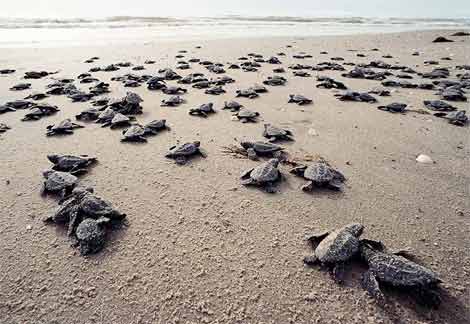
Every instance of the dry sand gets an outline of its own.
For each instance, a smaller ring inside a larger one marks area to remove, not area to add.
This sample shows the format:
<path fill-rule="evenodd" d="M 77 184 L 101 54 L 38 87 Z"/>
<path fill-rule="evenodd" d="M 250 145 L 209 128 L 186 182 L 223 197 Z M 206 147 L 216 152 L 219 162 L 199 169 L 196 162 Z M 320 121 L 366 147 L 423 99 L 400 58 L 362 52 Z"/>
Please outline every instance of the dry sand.
<path fill-rule="evenodd" d="M 144 145 L 120 144 L 120 133 L 91 124 L 67 137 L 45 137 L 45 127 L 89 107 L 90 103 L 72 103 L 64 96 L 45 99 L 62 110 L 56 115 L 34 122 L 21 122 L 23 110 L 0 116 L 12 129 L 0 136 L 0 323 L 388 323 L 470 323 L 470 129 L 453 126 L 433 116 L 414 113 L 391 114 L 377 110 L 375 104 L 340 102 L 333 97 L 334 91 L 315 88 L 315 78 L 295 78 L 288 69 L 288 84 L 284 87 L 271 87 L 269 92 L 254 100 L 239 100 L 247 107 L 261 113 L 261 121 L 255 124 L 242 124 L 230 120 L 231 112 L 219 110 L 224 101 L 233 99 L 235 90 L 259 83 L 272 73 L 273 65 L 265 64 L 257 74 L 231 70 L 227 74 L 238 81 L 225 87 L 227 94 L 220 96 L 204 95 L 202 90 L 191 89 L 185 97 L 188 103 L 177 108 L 160 107 L 159 103 L 167 95 L 148 91 L 144 86 L 135 90 L 144 98 L 144 114 L 137 117 L 141 123 L 165 117 L 172 129 L 152 138 Z M 284 68 L 293 63 L 313 64 L 339 55 L 352 62 L 369 62 L 389 53 L 395 57 L 384 61 L 407 65 L 420 71 L 429 71 L 436 66 L 424 66 L 423 61 L 451 56 L 453 61 L 441 61 L 441 67 L 470 63 L 470 38 L 460 37 L 456 43 L 431 44 L 439 32 L 412 33 L 291 39 L 284 38 L 135 44 L 123 47 L 106 46 L 47 49 L 2 49 L 0 67 L 18 69 L 14 75 L 0 77 L 1 102 L 24 97 L 28 92 L 11 92 L 6 89 L 21 80 L 23 72 L 32 69 L 61 70 L 55 77 L 74 77 L 92 67 L 82 62 L 92 56 L 101 56 L 100 66 L 127 60 L 139 65 L 148 59 L 158 60 L 156 65 L 147 67 L 146 73 L 155 74 L 158 68 L 174 67 L 177 50 L 188 50 L 187 58 L 195 57 L 227 63 L 252 51 L 270 57 L 281 50 L 289 54 L 282 58 Z M 406 296 L 390 293 L 388 308 L 379 308 L 360 287 L 360 269 L 353 269 L 344 286 L 336 285 L 327 273 L 303 265 L 302 258 L 312 251 L 303 239 L 306 233 L 339 227 L 352 221 L 361 222 L 367 227 L 363 237 L 379 239 L 392 248 L 410 247 L 421 262 L 437 272 L 443 280 L 446 293 L 440 310 L 430 310 L 418 306 Z M 89 257 L 81 257 L 61 228 L 43 224 L 42 219 L 52 213 L 57 204 L 53 199 L 40 197 L 41 171 L 51 166 L 45 155 L 52 153 L 86 154 L 98 157 L 99 163 L 81 180 L 128 215 L 129 227 L 113 234 L 104 251 Z M 223 154 L 222 147 L 243 139 L 261 139 L 263 121 L 292 129 L 296 141 L 285 145 L 291 154 L 299 157 L 316 154 L 323 156 L 348 177 L 344 193 L 318 192 L 309 195 L 300 191 L 303 180 L 291 176 L 280 186 L 280 193 L 271 195 L 239 185 L 239 173 L 257 163 Z M 168 148 L 176 142 L 200 140 L 208 155 L 207 159 L 197 159 L 181 167 L 163 157 Z M 408 103 L 411 109 L 422 109 L 422 99 L 438 99 L 433 91 L 400 89 L 388 97 L 379 98 L 381 104 L 396 101 Z M 380 84 L 376 81 L 342 79 L 339 72 L 312 73 L 336 77 L 354 90 L 368 90 Z M 206 119 L 189 116 L 188 109 L 207 102 L 214 102 L 218 113 Z M 314 99 L 314 104 L 302 107 L 286 104 L 289 93 L 299 93 Z M 437 162 L 432 165 L 417 164 L 414 158 L 421 153 L 428 154 Z M 118 72 L 94 74 L 103 81 L 129 71 L 123 68 Z M 43 91 L 50 78 L 33 81 L 34 91 Z M 314 59 L 295 60 L 290 57 L 300 51 L 311 53 Z M 120 83 L 112 82 L 113 98 L 126 92 Z M 207 70 L 194 63 L 192 69 L 181 74 Z M 351 48 L 366 54 L 367 58 L 358 58 Z M 455 103 L 460 108 L 468 110 L 468 103 Z M 307 135 L 312 127 L 319 136 Z M 422 56 L 410 56 L 417 49 Z"/>

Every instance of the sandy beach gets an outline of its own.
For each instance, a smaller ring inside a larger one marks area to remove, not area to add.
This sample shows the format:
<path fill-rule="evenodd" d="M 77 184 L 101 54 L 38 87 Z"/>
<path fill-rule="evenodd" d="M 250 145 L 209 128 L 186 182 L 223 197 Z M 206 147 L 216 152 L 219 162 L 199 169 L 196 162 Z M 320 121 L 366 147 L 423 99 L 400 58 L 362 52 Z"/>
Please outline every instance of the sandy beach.
<path fill-rule="evenodd" d="M 118 98 L 133 90 L 142 97 L 143 114 L 135 116 L 142 125 L 154 119 L 166 119 L 170 128 L 142 144 L 120 143 L 121 130 L 111 130 L 89 122 L 69 136 L 45 137 L 46 128 L 91 107 L 90 102 L 74 103 L 65 96 L 51 96 L 43 101 L 58 106 L 61 112 L 37 121 L 23 122 L 24 110 L 2 114 L 0 120 L 12 128 L 0 136 L 0 323 L 116 323 L 451 323 L 470 324 L 470 128 L 451 125 L 446 120 L 417 112 L 394 114 L 378 110 L 377 106 L 397 102 L 407 103 L 410 110 L 424 110 L 423 100 L 440 99 L 435 90 L 389 88 L 391 97 L 377 97 L 377 104 L 340 101 L 333 95 L 342 91 L 316 88 L 316 76 L 326 75 L 344 83 L 351 90 L 366 92 L 380 85 L 380 81 L 347 78 L 340 76 L 355 66 L 344 65 L 347 71 L 309 71 L 312 77 L 294 77 L 288 66 L 299 63 L 313 65 L 339 57 L 357 64 L 378 60 L 407 66 L 423 73 L 438 67 L 449 67 L 451 80 L 456 80 L 456 66 L 470 63 L 470 37 L 454 37 L 454 43 L 432 43 L 437 36 L 450 37 L 452 30 L 346 36 L 286 37 L 184 41 L 148 41 L 106 46 L 54 48 L 2 48 L 0 68 L 16 69 L 14 74 L 0 76 L 0 104 L 43 91 L 56 78 L 75 78 L 93 67 L 126 61 L 142 66 L 147 59 L 157 62 L 136 73 L 127 67 L 115 72 L 95 72 L 92 76 L 111 84 L 109 97 Z M 421 263 L 436 272 L 442 280 L 443 302 L 438 310 L 423 308 L 406 295 L 387 290 L 387 307 L 380 307 L 360 286 L 361 269 L 351 266 L 344 284 L 338 286 L 327 272 L 303 265 L 303 257 L 313 252 L 305 240 L 305 234 L 338 228 L 352 222 L 361 222 L 365 227 L 363 237 L 382 241 L 388 248 L 409 248 Z M 43 219 L 55 212 L 57 200 L 39 195 L 43 180 L 42 171 L 52 166 L 45 156 L 53 153 L 96 156 L 99 162 L 79 179 L 127 215 L 128 226 L 111 233 L 103 252 L 84 257 L 72 246 L 63 227 L 44 224 Z M 240 173 L 261 163 L 227 154 L 223 148 L 246 140 L 265 140 L 262 136 L 264 122 L 291 130 L 295 141 L 281 143 L 291 157 L 303 161 L 320 155 L 347 177 L 343 192 L 321 190 L 305 194 L 300 188 L 306 181 L 290 174 L 288 165 L 278 167 L 285 176 L 276 195 L 240 185 Z M 282 65 L 263 64 L 256 73 L 232 69 L 221 75 L 214 75 L 195 62 L 189 70 L 174 70 L 184 76 L 198 71 L 211 78 L 228 75 L 237 81 L 223 86 L 227 93 L 214 97 L 188 85 L 184 104 L 177 107 L 160 107 L 160 101 L 169 97 L 159 91 L 148 91 L 145 84 L 137 88 L 126 88 L 109 78 L 130 73 L 155 75 L 160 68 L 176 68 L 176 61 L 197 58 L 230 65 L 249 53 L 259 53 L 266 59 L 283 51 Z M 226 101 L 233 100 L 237 91 L 263 82 L 280 65 L 286 69 L 287 85 L 270 88 L 257 99 L 235 98 L 247 108 L 261 113 L 257 123 L 242 123 L 232 120 L 232 112 L 221 109 Z M 172 145 L 199 140 L 207 155 L 181 166 L 164 156 Z M 34 70 L 59 71 L 39 80 L 30 80 L 33 90 L 9 91 L 10 86 L 23 82 L 24 72 Z M 188 115 L 188 110 L 212 101 L 217 112 L 206 119 Z M 312 105 L 288 104 L 289 94 L 301 94 L 314 100 Z M 415 162 L 419 153 L 429 155 L 436 163 L 424 164 Z M 468 102 L 450 102 L 453 106 L 470 113 Z M 291 57 L 302 51 L 314 57 L 301 60 Z M 411 82 L 430 82 L 413 73 Z M 83 61 L 94 56 L 101 58 L 92 65 Z M 439 65 L 424 65 L 424 61 L 439 60 Z M 174 57 L 182 50 L 188 51 L 181 60 Z M 92 85 L 75 83 L 79 88 L 86 89 Z"/>

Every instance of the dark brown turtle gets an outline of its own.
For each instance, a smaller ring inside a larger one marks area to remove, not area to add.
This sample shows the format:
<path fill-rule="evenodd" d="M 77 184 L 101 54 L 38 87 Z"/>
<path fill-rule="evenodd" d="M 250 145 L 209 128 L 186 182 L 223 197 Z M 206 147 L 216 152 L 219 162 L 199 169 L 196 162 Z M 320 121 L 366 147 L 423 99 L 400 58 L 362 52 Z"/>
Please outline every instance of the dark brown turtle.
<path fill-rule="evenodd" d="M 147 139 L 145 138 L 146 134 L 144 127 L 138 124 L 135 124 L 129 127 L 129 128 L 122 131 L 122 135 L 121 142 L 147 142 Z"/>
<path fill-rule="evenodd" d="M 56 106 L 48 105 L 50 104 L 39 104 L 30 109 L 30 110 L 22 119 L 22 121 L 37 120 L 41 119 L 43 117 L 52 115 L 60 111 Z"/>
<path fill-rule="evenodd" d="M 401 103 L 393 103 L 386 105 L 376 107 L 380 110 L 387 111 L 393 113 L 404 113 L 406 110 L 407 104 Z"/>
<path fill-rule="evenodd" d="M 258 141 L 251 142 L 249 141 L 244 141 L 240 143 L 241 147 L 246 150 L 248 157 L 253 160 L 257 160 L 259 156 L 265 156 L 279 158 L 280 153 L 283 151 L 283 148 L 275 144 Z"/>
<path fill-rule="evenodd" d="M 296 95 L 291 94 L 289 97 L 288 103 L 295 103 L 299 105 L 305 105 L 310 104 L 313 102 L 312 100 L 301 95 Z"/>
<path fill-rule="evenodd" d="M 15 85 L 10 88 L 11 91 L 21 91 L 26 90 L 31 88 L 31 84 L 29 83 L 20 83 Z"/>
<path fill-rule="evenodd" d="M 210 114 L 215 113 L 215 111 L 213 108 L 213 103 L 206 103 L 208 104 L 203 104 L 196 108 L 195 108 L 189 110 L 189 114 L 206 118 Z"/>
<path fill-rule="evenodd" d="M 47 136 L 62 135 L 69 134 L 73 134 L 74 130 L 75 129 L 80 128 L 84 128 L 84 126 L 77 124 L 73 123 L 70 119 L 65 119 L 58 124 L 56 125 L 51 125 L 47 126 L 47 130 L 46 134 Z"/>
<path fill-rule="evenodd" d="M 200 146 L 200 142 L 198 141 L 186 143 L 182 145 L 176 146 L 171 147 L 169 151 L 165 156 L 166 158 L 174 159 L 177 164 L 182 165 L 186 164 L 189 158 L 198 155 L 204 158 L 207 156 Z"/>
<path fill-rule="evenodd" d="M 88 171 L 88 167 L 95 163 L 98 160 L 94 157 L 89 157 L 85 155 L 81 156 L 67 155 L 53 154 L 46 156 L 50 162 L 55 165 L 51 168 L 56 171 L 68 172 L 74 175 L 77 175 L 85 173 Z"/>
<path fill-rule="evenodd" d="M 52 170 L 47 170 L 42 173 L 45 179 L 43 184 L 42 193 L 45 194 L 50 193 L 57 194 L 61 197 L 65 197 L 71 193 L 73 189 L 78 183 L 78 178 L 75 176 L 67 172 L 56 171 Z"/>
<path fill-rule="evenodd" d="M 339 283 L 343 282 L 344 272 L 344 265 L 355 257 L 359 255 L 360 249 L 360 241 L 359 239 L 365 227 L 362 224 L 354 223 L 345 226 L 332 232 L 326 232 L 310 235 L 307 238 L 314 248 L 314 254 L 304 258 L 304 262 L 309 265 L 319 264 L 325 266 L 330 269 L 335 280 Z"/>
<path fill-rule="evenodd" d="M 252 122 L 256 122 L 260 114 L 257 112 L 256 112 L 243 108 L 244 109 L 240 109 L 234 116 L 238 118 L 242 123 Z"/>
<path fill-rule="evenodd" d="M 174 107 L 179 105 L 185 102 L 185 101 L 182 97 L 178 96 L 173 96 L 168 99 L 162 100 L 162 102 L 161 106 L 167 106 Z"/>
<path fill-rule="evenodd" d="M 441 304 L 441 299 L 438 290 L 438 286 L 442 282 L 434 272 L 429 269 L 414 262 L 400 255 L 384 252 L 380 243 L 367 240 L 362 240 L 360 247 L 361 257 L 367 264 L 369 268 L 367 272 L 363 274 L 362 280 L 362 284 L 369 294 L 381 303 L 386 300 L 380 288 L 380 284 L 384 284 L 390 286 L 400 289 L 413 296 L 417 299 L 418 303 L 437 308 Z"/>
<path fill-rule="evenodd" d="M 462 111 L 456 111 L 445 113 L 447 112 L 439 112 L 434 114 L 434 116 L 447 119 L 449 123 L 457 126 L 463 126 L 467 125 L 469 120 L 465 110 L 460 110 Z"/>
<path fill-rule="evenodd" d="M 235 101 L 224 102 L 224 107 L 221 109 L 228 109 L 232 111 L 232 112 L 236 112 L 243 108 L 243 105 Z"/>
<path fill-rule="evenodd" d="M 169 130 L 170 129 L 166 123 L 166 120 L 164 119 L 160 120 L 154 120 L 144 125 L 144 129 L 145 135 L 156 135 L 161 131 L 167 129 L 165 130 Z"/>
<path fill-rule="evenodd" d="M 302 177 L 309 182 L 302 187 L 302 191 L 311 191 L 315 188 L 326 188 L 334 190 L 342 190 L 343 182 L 346 180 L 343 174 L 331 167 L 325 162 L 317 162 L 307 166 L 300 166 L 295 168 L 291 170 L 291 173 Z"/>
<path fill-rule="evenodd" d="M 246 186 L 250 185 L 254 185 L 260 187 L 268 193 L 273 193 L 277 192 L 275 184 L 281 180 L 281 174 L 278 168 L 279 160 L 277 159 L 270 159 L 270 160 L 246 171 L 241 175 L 241 183 Z"/>
<path fill-rule="evenodd" d="M 278 127 L 274 126 L 270 124 L 264 124 L 264 130 L 262 135 L 266 138 L 271 142 L 280 141 L 278 140 L 289 141 L 293 141 L 292 135 L 293 137 L 293 135 L 291 131 L 286 129 L 282 129 Z"/>
<path fill-rule="evenodd" d="M 112 129 L 122 127 L 126 127 L 131 125 L 131 121 L 135 120 L 135 117 L 131 116 L 127 116 L 120 113 L 116 113 L 111 120 L 107 121 L 108 122 L 103 123 L 101 127 L 108 127 L 108 126 Z"/>

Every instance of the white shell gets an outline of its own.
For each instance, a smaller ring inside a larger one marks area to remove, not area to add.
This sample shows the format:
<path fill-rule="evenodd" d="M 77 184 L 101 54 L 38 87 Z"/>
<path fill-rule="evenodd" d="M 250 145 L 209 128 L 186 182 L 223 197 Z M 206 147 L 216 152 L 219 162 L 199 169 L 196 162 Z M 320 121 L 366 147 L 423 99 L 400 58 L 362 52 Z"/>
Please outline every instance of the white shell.
<path fill-rule="evenodd" d="M 417 162 L 420 163 L 427 164 L 431 164 L 435 162 L 431 159 L 432 158 L 428 156 L 423 154 L 420 154 L 416 159 Z"/>

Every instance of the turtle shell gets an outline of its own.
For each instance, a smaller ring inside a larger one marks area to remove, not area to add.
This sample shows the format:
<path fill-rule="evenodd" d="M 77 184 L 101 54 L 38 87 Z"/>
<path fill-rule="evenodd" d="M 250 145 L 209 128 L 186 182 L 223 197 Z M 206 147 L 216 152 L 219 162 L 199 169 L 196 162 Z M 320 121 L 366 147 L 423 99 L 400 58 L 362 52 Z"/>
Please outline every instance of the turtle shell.
<path fill-rule="evenodd" d="M 369 270 L 376 276 L 379 281 L 388 283 L 394 286 L 401 287 L 427 287 L 435 285 L 441 281 L 435 273 L 425 267 L 415 263 L 400 256 L 379 252 L 375 252 L 367 257 L 367 262 L 369 266 Z"/>
<path fill-rule="evenodd" d="M 80 254 L 84 255 L 97 252 L 102 249 L 105 243 L 106 232 L 100 222 L 96 220 L 88 218 L 82 221 L 78 226 L 76 230 L 76 236 L 78 240 L 80 247 Z"/>
<path fill-rule="evenodd" d="M 45 185 L 46 190 L 53 192 L 62 190 L 68 188 L 72 187 L 78 182 L 78 178 L 71 174 L 66 172 L 52 171 L 45 175 L 46 178 Z"/>
<path fill-rule="evenodd" d="M 172 149 L 167 155 L 169 157 L 188 156 L 196 154 L 199 150 L 199 146 L 200 146 L 199 142 L 196 142 L 192 143 L 186 143 L 182 145 Z"/>
<path fill-rule="evenodd" d="M 279 171 L 277 168 L 277 162 L 275 163 L 271 160 L 258 166 L 254 168 L 251 172 L 250 177 L 254 180 L 260 183 L 265 182 L 273 182 L 279 179 L 280 175 Z"/>
<path fill-rule="evenodd" d="M 343 262 L 348 260 L 356 254 L 359 250 L 360 243 L 358 237 L 351 232 L 347 226 L 330 233 L 325 239 L 323 239 L 320 243 L 315 250 L 315 255 L 320 262 L 334 264 L 334 263 Z"/>
<path fill-rule="evenodd" d="M 326 164 L 324 163 L 316 163 L 307 167 L 304 172 L 304 178 L 305 178 L 319 184 L 324 184 L 328 183 L 334 179 L 335 175 L 331 168 Z"/>
<path fill-rule="evenodd" d="M 124 131 L 123 136 L 124 134 L 124 138 L 131 138 L 140 137 L 145 135 L 145 131 L 143 127 L 140 125 L 132 125 L 131 127 Z"/>
<path fill-rule="evenodd" d="M 253 118 L 258 116 L 260 114 L 258 113 L 247 109 L 243 109 L 239 111 L 237 115 L 240 118 Z"/>
<path fill-rule="evenodd" d="M 255 152 L 263 154 L 275 152 L 282 150 L 282 148 L 281 147 L 270 143 L 260 142 L 254 142 L 252 147 L 255 151 Z"/>

